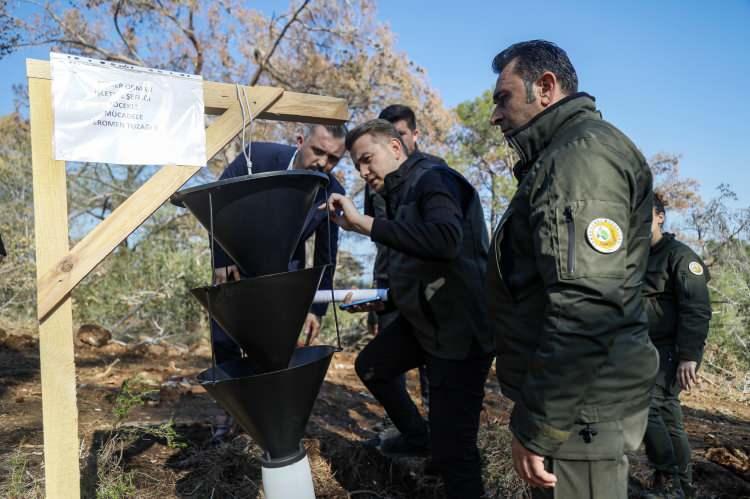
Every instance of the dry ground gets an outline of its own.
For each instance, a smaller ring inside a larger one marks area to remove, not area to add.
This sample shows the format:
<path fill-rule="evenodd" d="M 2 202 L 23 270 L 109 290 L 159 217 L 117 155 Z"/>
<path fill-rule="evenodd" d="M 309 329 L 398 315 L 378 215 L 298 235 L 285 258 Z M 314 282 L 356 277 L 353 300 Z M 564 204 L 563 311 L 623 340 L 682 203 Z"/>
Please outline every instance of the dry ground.
<path fill-rule="evenodd" d="M 101 348 L 77 345 L 78 400 L 81 447 L 82 488 L 85 497 L 192 498 L 261 498 L 259 450 L 247 436 L 240 433 L 219 446 L 209 444 L 210 422 L 219 409 L 193 378 L 210 364 L 210 353 L 205 343 L 191 347 L 161 344 L 126 345 L 111 343 Z M 372 427 L 382 420 L 383 412 L 359 382 L 353 369 L 354 353 L 342 352 L 334 357 L 308 427 L 305 443 L 311 462 L 319 498 L 443 498 L 438 480 L 424 473 L 424 460 L 389 460 L 359 443 L 375 435 Z M 0 497 L 43 497 L 41 400 L 37 341 L 33 337 L 14 333 L 0 338 Z M 695 476 L 701 498 L 750 498 L 750 407 L 740 391 L 707 373 L 709 381 L 703 383 L 700 392 L 684 396 L 688 429 L 695 454 Z M 525 497 L 508 461 L 508 401 L 500 396 L 493 374 L 489 381 L 480 437 L 485 464 L 485 480 L 491 497 Z M 642 451 L 632 455 L 631 497 L 637 497 L 649 474 Z M 415 380 L 410 378 L 410 388 L 415 389 Z M 127 379 L 128 390 L 121 389 Z"/>

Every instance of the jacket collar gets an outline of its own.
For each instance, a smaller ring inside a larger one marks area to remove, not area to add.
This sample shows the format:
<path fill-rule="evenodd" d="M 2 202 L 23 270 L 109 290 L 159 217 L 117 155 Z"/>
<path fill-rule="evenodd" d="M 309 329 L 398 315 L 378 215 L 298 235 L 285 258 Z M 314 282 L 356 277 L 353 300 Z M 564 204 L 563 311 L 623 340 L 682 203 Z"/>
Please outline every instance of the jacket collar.
<path fill-rule="evenodd" d="M 580 92 L 564 98 L 532 118 L 528 123 L 506 135 L 506 139 L 519 156 L 520 160 L 514 167 L 514 174 L 520 181 L 538 156 L 551 142 L 560 128 L 573 118 L 583 113 L 590 112 L 596 112 L 595 98 L 586 93 Z"/>
<path fill-rule="evenodd" d="M 384 183 L 384 189 L 380 194 L 385 197 L 392 196 L 400 190 L 401 186 L 410 175 L 413 170 L 415 165 L 424 157 L 419 151 L 414 151 L 398 168 L 398 169 L 385 176 Z"/>
<path fill-rule="evenodd" d="M 650 254 L 657 254 L 665 248 L 675 239 L 675 235 L 671 233 L 664 232 L 661 239 L 655 245 L 651 246 L 650 250 Z"/>

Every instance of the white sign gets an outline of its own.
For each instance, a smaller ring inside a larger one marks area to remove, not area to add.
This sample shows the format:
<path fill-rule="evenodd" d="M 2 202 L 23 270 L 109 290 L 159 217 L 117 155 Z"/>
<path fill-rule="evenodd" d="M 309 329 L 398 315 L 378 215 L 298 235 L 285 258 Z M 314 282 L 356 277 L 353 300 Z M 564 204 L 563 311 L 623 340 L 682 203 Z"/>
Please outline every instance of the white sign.
<path fill-rule="evenodd" d="M 206 165 L 204 111 L 202 77 L 103 61 L 65 54 L 50 53 L 54 115 L 55 160 L 94 162 L 133 165 L 153 165 L 172 164 L 202 166 Z"/>

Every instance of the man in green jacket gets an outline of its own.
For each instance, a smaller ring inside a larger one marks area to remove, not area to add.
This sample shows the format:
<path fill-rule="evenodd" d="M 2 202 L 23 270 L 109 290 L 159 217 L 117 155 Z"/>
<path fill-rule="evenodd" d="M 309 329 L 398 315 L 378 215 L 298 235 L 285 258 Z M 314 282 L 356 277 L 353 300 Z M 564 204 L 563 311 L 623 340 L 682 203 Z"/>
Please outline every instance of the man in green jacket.
<path fill-rule="evenodd" d="M 655 194 L 651 249 L 643 288 L 649 320 L 650 336 L 660 355 L 659 373 L 653 390 L 647 430 L 644 440 L 648 457 L 655 471 L 651 492 L 646 497 L 653 499 L 665 498 L 695 497 L 690 461 L 690 446 L 683 424 L 683 416 L 679 400 L 680 390 L 691 390 L 697 381 L 697 369 L 702 356 L 711 316 L 710 300 L 707 283 L 711 277 L 703 262 L 688 246 L 677 240 L 673 234 L 662 232 L 666 209 L 659 196 Z"/>
<path fill-rule="evenodd" d="M 624 451 L 637 448 L 645 432 L 650 393 L 658 366 L 657 351 L 648 339 L 648 324 L 641 291 L 648 256 L 652 214 L 652 173 L 640 152 L 624 134 L 602 119 L 591 96 L 578 92 L 577 75 L 565 52 L 552 43 L 538 40 L 514 44 L 494 57 L 493 69 L 499 75 L 493 97 L 496 106 L 492 117 L 520 158 L 514 169 L 519 187 L 494 233 L 487 274 L 488 310 L 497 345 L 497 374 L 504 394 L 515 401 L 510 423 L 514 468 L 533 488 L 534 498 L 627 498 L 628 463 Z"/>

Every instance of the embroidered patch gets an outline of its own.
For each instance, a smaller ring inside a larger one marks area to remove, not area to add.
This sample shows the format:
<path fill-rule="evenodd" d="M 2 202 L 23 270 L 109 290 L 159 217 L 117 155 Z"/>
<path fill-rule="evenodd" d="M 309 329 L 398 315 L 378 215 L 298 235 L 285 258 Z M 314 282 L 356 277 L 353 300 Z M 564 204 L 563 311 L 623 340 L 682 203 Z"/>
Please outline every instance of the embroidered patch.
<path fill-rule="evenodd" d="M 606 218 L 597 218 L 590 222 L 586 232 L 588 241 L 595 250 L 607 254 L 616 252 L 621 247 L 623 240 L 623 234 L 621 229 L 617 223 L 610 219 Z"/>
<path fill-rule="evenodd" d="M 697 276 L 700 276 L 704 274 L 704 270 L 702 265 L 698 262 L 697 261 L 693 261 L 689 263 L 688 267 L 691 273 Z"/>

